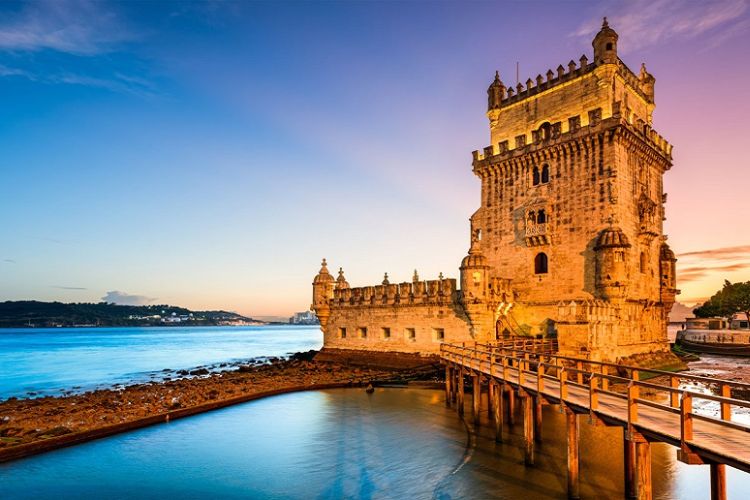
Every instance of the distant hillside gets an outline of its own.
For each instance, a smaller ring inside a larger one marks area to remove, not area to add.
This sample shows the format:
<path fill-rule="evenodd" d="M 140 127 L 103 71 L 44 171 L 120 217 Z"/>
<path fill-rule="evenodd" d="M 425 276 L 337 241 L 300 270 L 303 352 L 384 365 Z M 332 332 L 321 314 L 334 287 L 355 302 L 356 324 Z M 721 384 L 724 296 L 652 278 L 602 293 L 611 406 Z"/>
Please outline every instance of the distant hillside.
<path fill-rule="evenodd" d="M 264 322 L 225 311 L 193 311 L 181 307 L 166 305 L 148 305 L 142 306 L 120 305 L 109 303 L 71 303 L 28 301 L 7 301 L 0 303 L 0 328 L 8 327 L 109 326 L 196 326 L 264 324 Z"/>

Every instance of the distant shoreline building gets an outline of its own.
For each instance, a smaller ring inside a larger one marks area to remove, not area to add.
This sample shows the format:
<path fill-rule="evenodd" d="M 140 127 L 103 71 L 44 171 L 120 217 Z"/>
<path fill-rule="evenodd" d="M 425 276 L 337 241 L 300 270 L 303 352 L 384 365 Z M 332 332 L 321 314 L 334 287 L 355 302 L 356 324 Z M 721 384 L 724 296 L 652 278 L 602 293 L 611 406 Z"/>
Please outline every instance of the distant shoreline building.
<path fill-rule="evenodd" d="M 301 312 L 293 313 L 293 316 L 289 318 L 289 324 L 300 325 L 316 325 L 320 324 L 318 319 L 316 315 L 313 311 L 305 311 Z"/>
<path fill-rule="evenodd" d="M 387 275 L 380 285 L 351 288 L 340 268 L 337 280 L 329 273 L 325 260 L 313 283 L 313 310 L 318 314 L 326 349 L 436 353 L 442 342 L 489 341 L 514 335 L 557 335 L 561 353 L 612 361 L 627 359 L 633 363 L 659 352 L 668 357 L 667 322 L 676 295 L 675 258 L 663 235 L 666 195 L 663 190 L 663 174 L 672 167 L 672 146 L 652 129 L 655 78 L 642 65 L 637 75 L 617 56 L 618 35 L 605 21 L 593 41 L 593 60 L 582 57 L 513 87 L 505 84 L 497 73 L 487 92 L 491 145 L 473 153 L 473 173 L 482 181 L 479 209 L 470 217 L 470 249 L 460 265 L 460 279 L 421 280 L 415 271 L 412 281 L 391 283 Z"/>

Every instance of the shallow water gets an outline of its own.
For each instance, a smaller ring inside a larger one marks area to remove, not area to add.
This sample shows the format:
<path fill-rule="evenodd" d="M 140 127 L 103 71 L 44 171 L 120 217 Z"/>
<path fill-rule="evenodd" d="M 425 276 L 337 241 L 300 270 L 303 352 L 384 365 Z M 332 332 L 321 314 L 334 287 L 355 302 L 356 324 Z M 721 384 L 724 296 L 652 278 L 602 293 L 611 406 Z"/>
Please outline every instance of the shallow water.
<path fill-rule="evenodd" d="M 383 388 L 368 396 L 362 389 L 341 389 L 288 394 L 260 400 L 156 426 L 6 464 L 0 464 L 0 481 L 4 498 L 219 498 L 413 498 L 539 499 L 565 497 L 565 460 L 564 417 L 555 406 L 544 407 L 542 442 L 534 468 L 523 465 L 519 424 L 512 428 L 506 444 L 495 444 L 487 425 L 479 428 L 478 434 L 470 434 L 455 412 L 444 407 L 442 390 Z M 622 429 L 588 426 L 586 416 L 580 416 L 582 498 L 622 498 Z M 675 448 L 652 444 L 654 498 L 708 499 L 709 475 L 708 466 L 688 466 L 675 461 Z M 750 476 L 728 468 L 728 498 L 750 498 Z"/>
<path fill-rule="evenodd" d="M 58 395 L 66 391 L 80 392 L 94 388 L 174 377 L 174 370 L 194 368 L 198 366 L 237 362 L 262 356 L 282 356 L 295 352 L 319 349 L 322 345 L 322 334 L 317 326 L 250 326 L 246 327 L 156 327 L 17 329 L 0 329 L 0 400 L 13 396 Z"/>

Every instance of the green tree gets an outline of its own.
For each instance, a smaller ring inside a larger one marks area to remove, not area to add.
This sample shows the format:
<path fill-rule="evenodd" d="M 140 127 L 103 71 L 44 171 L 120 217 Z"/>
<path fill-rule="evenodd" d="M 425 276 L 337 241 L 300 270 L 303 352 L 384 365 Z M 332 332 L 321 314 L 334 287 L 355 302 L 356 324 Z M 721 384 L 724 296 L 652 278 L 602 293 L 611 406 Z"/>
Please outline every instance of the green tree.
<path fill-rule="evenodd" d="M 693 311 L 697 317 L 708 317 L 717 316 L 730 318 L 737 313 L 743 313 L 750 322 L 750 281 L 746 282 L 732 283 L 726 280 L 721 290 L 717 291 L 709 300 Z"/>

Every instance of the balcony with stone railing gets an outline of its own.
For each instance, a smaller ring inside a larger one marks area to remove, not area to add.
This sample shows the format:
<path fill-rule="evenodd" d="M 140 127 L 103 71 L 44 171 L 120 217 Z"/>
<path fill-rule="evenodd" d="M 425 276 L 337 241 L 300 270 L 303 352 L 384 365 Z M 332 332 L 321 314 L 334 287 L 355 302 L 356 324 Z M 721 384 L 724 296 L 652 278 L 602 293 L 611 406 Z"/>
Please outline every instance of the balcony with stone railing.
<path fill-rule="evenodd" d="M 533 223 L 535 224 L 528 223 L 525 228 L 525 240 L 528 246 L 536 246 L 549 244 L 549 231 L 547 223 Z"/>

